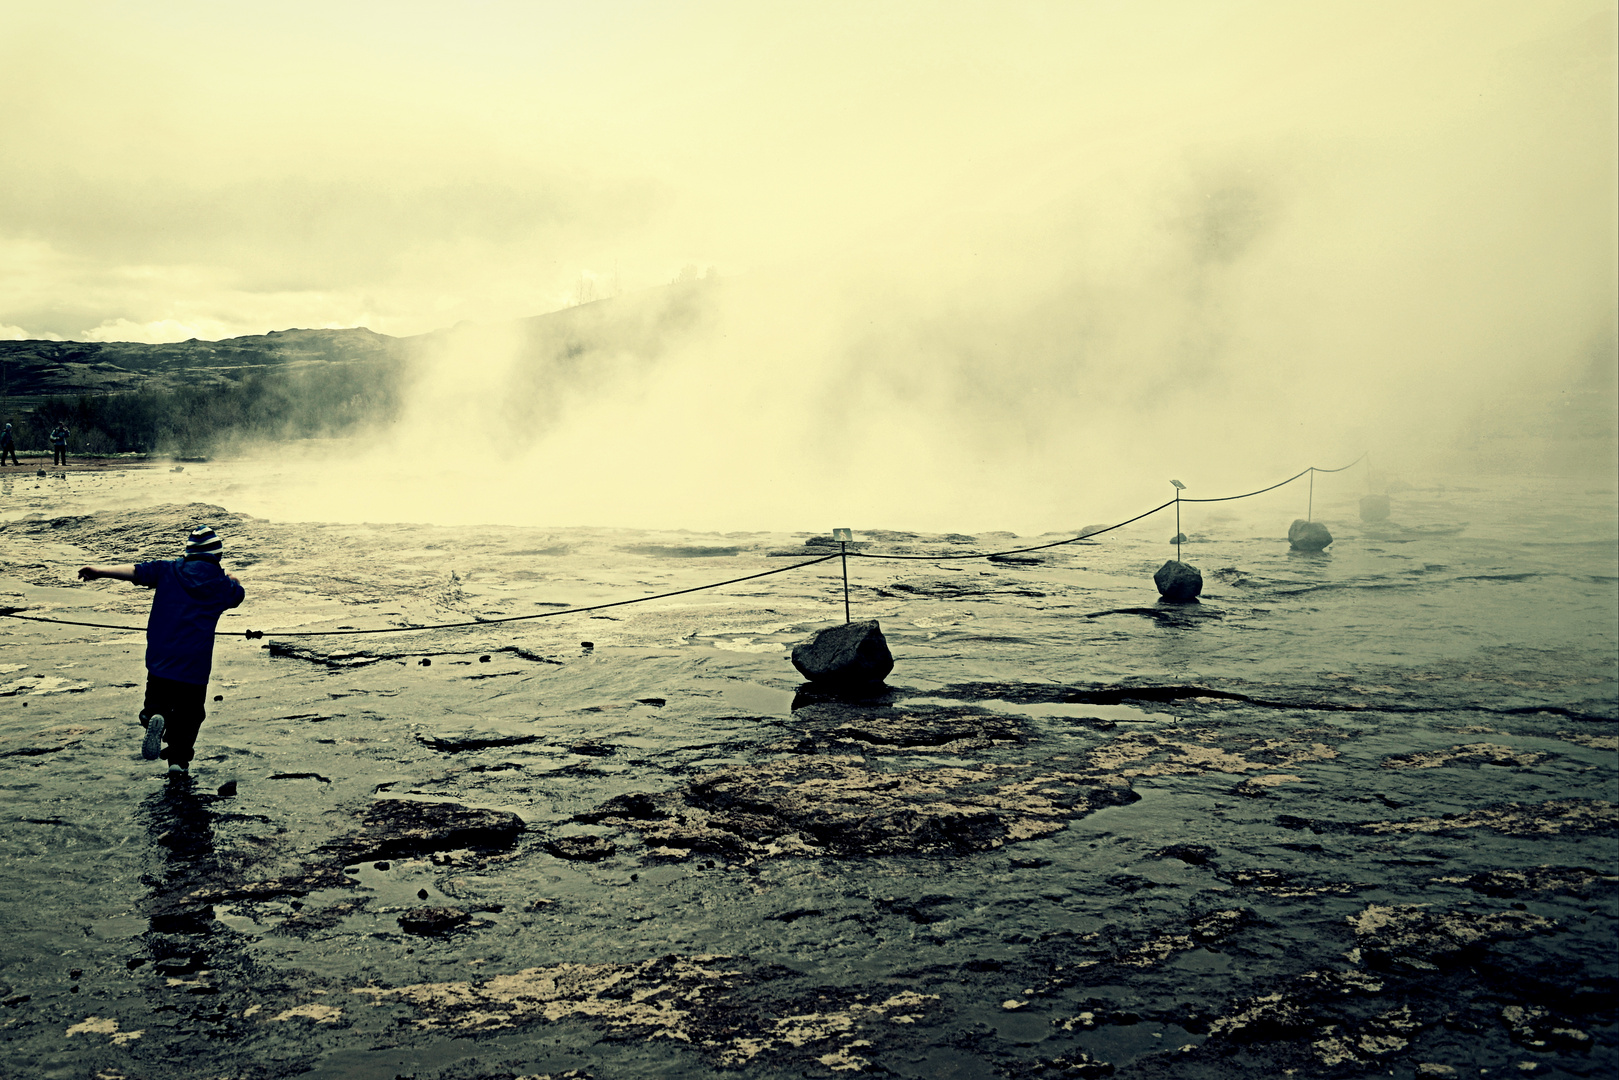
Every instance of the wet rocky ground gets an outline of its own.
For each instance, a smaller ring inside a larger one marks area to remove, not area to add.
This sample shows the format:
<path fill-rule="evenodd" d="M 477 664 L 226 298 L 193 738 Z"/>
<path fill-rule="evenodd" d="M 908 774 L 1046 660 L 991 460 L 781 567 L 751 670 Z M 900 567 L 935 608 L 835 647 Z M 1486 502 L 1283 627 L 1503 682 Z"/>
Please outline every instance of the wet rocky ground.
<path fill-rule="evenodd" d="M 0 525 L 0 605 L 26 615 L 139 627 L 147 597 L 122 583 L 73 584 L 77 565 L 169 556 L 198 517 L 220 529 L 250 602 L 226 618 L 193 778 L 173 784 L 137 753 L 142 634 L 5 619 L 0 627 L 1 1065 L 19 1077 L 464 1078 L 889 1075 L 903 1077 L 1608 1076 L 1618 1067 L 1619 719 L 1615 709 L 1613 544 L 1581 538 L 1547 552 L 1510 535 L 1480 537 L 1463 562 L 1454 536 L 1384 541 L 1335 522 L 1339 551 L 1304 559 L 1235 520 L 1189 542 L 1210 584 L 1196 608 L 1159 606 L 1149 581 L 1166 539 L 1084 544 L 998 561 L 850 561 L 853 607 L 882 623 L 898 662 L 885 688 L 842 698 L 803 684 L 786 657 L 792 643 L 843 615 L 838 561 L 655 603 L 487 626 L 341 636 L 326 633 L 542 614 L 787 566 L 828 549 L 813 536 L 275 523 L 208 506 L 164 504 L 97 513 L 39 511 Z M 862 532 L 863 552 L 945 555 L 1018 545 L 1012 538 Z"/>

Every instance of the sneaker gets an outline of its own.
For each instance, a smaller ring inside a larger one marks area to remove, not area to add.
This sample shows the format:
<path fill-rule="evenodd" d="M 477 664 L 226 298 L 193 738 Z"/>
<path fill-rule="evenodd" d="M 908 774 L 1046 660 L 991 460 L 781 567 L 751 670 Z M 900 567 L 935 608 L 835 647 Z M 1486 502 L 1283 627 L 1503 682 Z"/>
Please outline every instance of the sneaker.
<path fill-rule="evenodd" d="M 184 777 L 189 775 L 189 769 L 187 764 L 170 764 L 168 768 L 168 773 L 171 778 Z"/>
<path fill-rule="evenodd" d="M 165 724 L 164 716 L 155 713 L 148 720 L 145 737 L 142 743 L 142 756 L 147 760 L 158 760 L 162 749 L 161 743 Z"/>

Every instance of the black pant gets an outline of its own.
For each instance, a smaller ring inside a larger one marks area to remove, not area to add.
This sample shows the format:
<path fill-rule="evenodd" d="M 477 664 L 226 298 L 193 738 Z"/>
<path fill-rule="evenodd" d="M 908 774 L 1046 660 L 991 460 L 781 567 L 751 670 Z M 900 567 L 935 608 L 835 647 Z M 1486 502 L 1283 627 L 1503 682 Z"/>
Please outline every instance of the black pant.
<path fill-rule="evenodd" d="M 163 739 L 168 744 L 162 755 L 172 764 L 187 765 L 191 761 L 198 732 L 205 717 L 206 684 L 201 685 L 186 683 L 149 674 L 140 721 L 144 728 L 152 715 L 161 714 L 165 720 Z"/>
<path fill-rule="evenodd" d="M 6 445 L 0 448 L 0 465 L 5 465 L 5 457 L 9 456 L 13 465 L 20 465 L 15 452 L 14 446 L 10 445 Z"/>
<path fill-rule="evenodd" d="M 53 465 L 65 465 L 67 462 L 67 452 L 65 447 L 53 447 Z"/>

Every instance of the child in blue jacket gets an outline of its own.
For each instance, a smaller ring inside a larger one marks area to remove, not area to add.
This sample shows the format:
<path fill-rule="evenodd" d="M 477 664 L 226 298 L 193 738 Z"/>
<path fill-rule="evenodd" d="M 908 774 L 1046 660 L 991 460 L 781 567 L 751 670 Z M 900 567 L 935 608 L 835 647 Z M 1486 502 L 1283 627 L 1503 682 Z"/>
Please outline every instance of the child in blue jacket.
<path fill-rule="evenodd" d="M 148 676 L 140 723 L 147 729 L 141 751 L 146 759 L 168 758 L 170 775 L 187 775 L 205 708 L 215 629 L 222 613 L 241 604 L 246 593 L 237 579 L 221 570 L 222 541 L 208 525 L 197 525 L 188 538 L 183 558 L 171 561 L 153 561 L 130 565 L 82 567 L 78 573 L 82 581 L 113 577 L 155 590 L 148 623 L 146 661 Z"/>

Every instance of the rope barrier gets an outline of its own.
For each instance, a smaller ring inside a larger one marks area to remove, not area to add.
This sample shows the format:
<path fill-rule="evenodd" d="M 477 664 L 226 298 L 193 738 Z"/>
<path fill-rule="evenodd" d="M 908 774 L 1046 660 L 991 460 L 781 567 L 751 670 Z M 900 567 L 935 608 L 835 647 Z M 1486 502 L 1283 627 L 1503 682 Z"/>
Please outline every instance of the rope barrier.
<path fill-rule="evenodd" d="M 314 636 L 340 636 L 486 626 L 586 612 L 656 600 L 711 589 L 781 573 L 824 562 L 837 558 L 835 553 L 823 557 L 737 578 L 659 594 L 600 604 L 525 615 L 416 627 L 390 627 L 354 630 L 312 631 L 247 631 L 249 638 L 255 638 L 270 634 L 278 638 Z M 237 636 L 232 633 L 221 633 L 216 636 Z"/>
<path fill-rule="evenodd" d="M 1238 495 L 1214 498 L 1183 498 L 1179 501 L 1204 503 L 1209 502 L 1231 501 L 1250 497 L 1267 492 L 1286 485 L 1306 475 L 1310 475 L 1319 472 L 1328 474 L 1344 471 L 1363 460 L 1367 454 L 1363 454 L 1347 465 L 1334 469 L 1322 469 L 1312 466 L 1281 482 L 1256 491 Z"/>
<path fill-rule="evenodd" d="M 12 618 L 28 621 L 109 629 L 133 632 L 142 632 L 145 627 L 133 627 L 117 625 L 56 619 L 18 614 L 12 611 L 0 611 L 0 615 Z M 224 634 L 216 633 L 216 636 L 237 636 L 234 634 Z"/>
<path fill-rule="evenodd" d="M 249 640 L 263 639 L 267 634 L 277 638 L 397 633 L 485 626 L 589 612 L 679 596 L 779 574 L 841 558 L 852 556 L 870 559 L 940 561 L 995 558 L 1059 547 L 1102 535 L 1148 517 L 1180 502 L 1220 502 L 1248 498 L 1274 490 L 1307 475 L 1343 472 L 1367 457 L 1364 453 L 1348 464 L 1334 469 L 1324 469 L 1312 466 L 1276 484 L 1245 494 L 1213 498 L 1171 500 L 1119 523 L 1054 542 L 999 551 L 940 555 L 888 554 L 846 550 L 845 544 L 839 552 L 758 573 L 673 591 L 630 599 L 523 615 L 412 627 L 385 627 L 360 629 L 297 631 L 215 631 L 214 637 L 243 637 Z M 0 609 L 0 616 L 35 622 L 137 632 L 145 628 L 24 615 L 16 609 Z"/>
<path fill-rule="evenodd" d="M 1173 499 L 1141 514 L 1114 525 L 1084 533 L 1078 536 L 1046 544 L 987 553 L 972 553 L 945 555 L 918 555 L 875 553 L 860 551 L 849 552 L 851 556 L 875 559 L 899 560 L 946 561 L 952 560 L 993 558 L 1041 550 L 1074 543 L 1118 529 L 1174 505 Z"/>
<path fill-rule="evenodd" d="M 849 552 L 851 556 L 875 559 L 941 561 L 961 559 L 993 558 L 1061 546 L 1092 538 L 1133 523 L 1181 502 L 1216 502 L 1243 499 L 1274 490 L 1315 472 L 1334 473 L 1347 470 L 1365 458 L 1365 452 L 1347 465 L 1333 469 L 1322 469 L 1312 466 L 1278 483 L 1255 491 L 1233 496 L 1200 499 L 1180 498 L 1168 501 L 1141 514 L 1105 528 L 1085 532 L 1078 536 L 1046 544 L 994 552 L 945 555 L 909 555 L 874 553 L 859 551 Z"/>
<path fill-rule="evenodd" d="M 266 634 L 276 637 L 345 636 L 367 634 L 408 632 L 493 625 L 580 613 L 656 600 L 716 588 L 778 574 L 828 561 L 839 556 L 831 554 L 818 558 L 745 576 L 669 592 L 624 600 L 524 615 L 412 627 L 389 627 L 319 631 L 215 631 L 214 636 L 224 638 L 240 636 L 250 640 L 262 639 Z M 145 628 L 57 619 L 23 615 L 10 610 L 0 610 L 0 615 L 35 622 L 82 626 L 136 632 Z"/>

